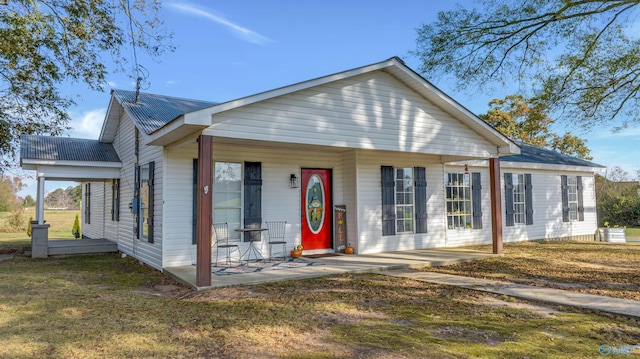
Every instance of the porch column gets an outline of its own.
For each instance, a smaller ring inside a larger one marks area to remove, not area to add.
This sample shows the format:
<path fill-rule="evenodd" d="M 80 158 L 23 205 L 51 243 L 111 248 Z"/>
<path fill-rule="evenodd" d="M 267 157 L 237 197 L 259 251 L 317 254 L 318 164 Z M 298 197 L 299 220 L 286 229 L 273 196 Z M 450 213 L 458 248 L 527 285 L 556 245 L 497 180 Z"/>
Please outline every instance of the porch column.
<path fill-rule="evenodd" d="M 32 258 L 48 258 L 48 229 L 50 225 L 44 223 L 44 202 L 45 178 L 42 173 L 37 173 L 37 189 L 36 212 L 36 221 L 32 221 L 32 233 L 31 238 L 32 254 Z"/>
<path fill-rule="evenodd" d="M 501 200 L 500 169 L 500 162 L 499 158 L 489 158 L 490 180 L 491 203 L 492 225 L 492 232 L 493 254 L 502 254 L 503 250 L 503 234 L 502 219 Z"/>
<path fill-rule="evenodd" d="M 44 202 L 45 182 L 45 178 L 43 174 L 37 172 L 37 189 L 36 212 L 36 220 L 39 225 L 44 225 Z"/>
<path fill-rule="evenodd" d="M 197 245 L 196 280 L 196 286 L 201 287 L 210 286 L 212 273 L 211 262 L 211 252 L 212 210 L 213 173 L 212 162 L 212 136 L 200 135 L 198 139 L 198 171 L 197 186 L 198 190 L 197 199 L 197 214 L 196 233 Z"/>

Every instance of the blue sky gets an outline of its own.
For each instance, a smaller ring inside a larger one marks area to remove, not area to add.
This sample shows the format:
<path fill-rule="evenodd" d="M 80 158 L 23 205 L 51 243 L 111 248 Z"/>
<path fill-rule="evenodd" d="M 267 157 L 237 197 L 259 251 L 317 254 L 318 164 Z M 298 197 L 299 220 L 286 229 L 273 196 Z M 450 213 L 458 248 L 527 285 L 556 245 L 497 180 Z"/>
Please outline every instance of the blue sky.
<path fill-rule="evenodd" d="M 191 1 L 169 0 L 164 2 L 162 15 L 166 25 L 174 34 L 173 44 L 178 48 L 157 61 L 139 55 L 140 63 L 150 72 L 143 92 L 222 102 L 384 60 L 399 55 L 411 68 L 418 69 L 418 62 L 408 53 L 415 48 L 416 30 L 421 24 L 433 21 L 439 11 L 454 8 L 454 1 L 403 0 L 394 2 L 374 0 L 310 0 L 248 1 L 244 0 L 222 1 Z M 554 130 L 563 134 L 567 129 L 587 139 L 595 162 L 607 166 L 621 166 L 635 177 L 635 172 L 640 166 L 640 125 L 613 135 L 608 128 L 595 128 L 589 133 L 559 125 Z M 82 138 L 97 138 L 109 100 L 109 92 L 96 92 L 78 84 L 63 89 L 70 95 L 80 95 L 77 106 L 70 110 L 73 129 L 67 135 Z M 514 92 L 509 90 L 486 94 L 458 91 L 439 79 L 427 79 L 476 114 L 486 113 L 490 99 L 503 97 Z M 134 90 L 134 85 L 125 74 L 119 73 L 109 77 L 109 87 Z M 35 194 L 36 186 L 32 180 L 26 180 L 28 186 L 20 195 Z M 48 181 L 46 185 L 47 191 L 73 184 Z M 471 1 L 462 1 L 463 6 Z"/>

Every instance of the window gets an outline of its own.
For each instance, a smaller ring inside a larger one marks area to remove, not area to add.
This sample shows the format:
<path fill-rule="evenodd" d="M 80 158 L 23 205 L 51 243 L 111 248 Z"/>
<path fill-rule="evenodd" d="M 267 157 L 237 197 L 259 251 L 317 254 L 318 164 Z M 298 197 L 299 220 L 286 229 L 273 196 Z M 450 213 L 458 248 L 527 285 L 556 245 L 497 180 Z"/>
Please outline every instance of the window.
<path fill-rule="evenodd" d="M 578 198 L 577 181 L 576 177 L 568 177 L 567 181 L 568 189 L 567 187 L 568 193 L 569 217 L 569 221 L 578 221 Z"/>
<path fill-rule="evenodd" d="M 382 236 L 393 235 L 400 233 L 427 233 L 427 192 L 426 171 L 425 167 L 415 167 L 395 168 L 391 166 L 381 166 L 382 212 Z"/>
<path fill-rule="evenodd" d="M 145 165 L 139 166 L 137 168 L 137 176 L 138 180 L 136 184 L 136 189 L 138 212 L 136 215 L 137 235 L 138 239 L 153 243 L 154 239 L 153 230 L 153 223 L 154 219 L 153 215 L 154 201 L 154 182 L 155 162 L 150 162 Z"/>
<path fill-rule="evenodd" d="M 112 221 L 119 221 L 120 194 L 120 179 L 113 179 L 112 182 L 112 206 L 111 217 Z"/>
<path fill-rule="evenodd" d="M 582 176 L 571 176 L 561 175 L 562 205 L 562 214 L 563 222 L 580 221 L 584 221 L 583 187 Z"/>
<path fill-rule="evenodd" d="M 472 229 L 472 202 L 470 178 L 470 174 L 458 173 L 445 173 L 446 197 L 447 223 L 448 229 Z"/>
<path fill-rule="evenodd" d="M 413 168 L 395 168 L 395 184 L 396 222 L 396 233 L 413 233 L 414 204 Z"/>
<path fill-rule="evenodd" d="M 213 219 L 214 223 L 228 223 L 230 239 L 240 240 L 240 233 L 233 230 L 242 227 L 242 163 L 220 162 L 215 162 L 214 169 L 214 195 L 213 199 L 214 205 L 214 212 Z"/>
<path fill-rule="evenodd" d="M 137 216 L 138 234 L 138 238 L 152 243 L 154 242 L 154 173 L 155 165 L 153 161 L 145 165 L 138 166 L 138 212 Z"/>
<path fill-rule="evenodd" d="M 524 174 L 515 174 L 512 176 L 513 184 L 513 196 L 514 218 L 514 222 L 517 224 L 525 224 L 525 195 Z"/>
<path fill-rule="evenodd" d="M 84 201 L 84 223 L 89 224 L 90 224 L 90 190 L 91 186 L 90 182 L 85 184 Z"/>

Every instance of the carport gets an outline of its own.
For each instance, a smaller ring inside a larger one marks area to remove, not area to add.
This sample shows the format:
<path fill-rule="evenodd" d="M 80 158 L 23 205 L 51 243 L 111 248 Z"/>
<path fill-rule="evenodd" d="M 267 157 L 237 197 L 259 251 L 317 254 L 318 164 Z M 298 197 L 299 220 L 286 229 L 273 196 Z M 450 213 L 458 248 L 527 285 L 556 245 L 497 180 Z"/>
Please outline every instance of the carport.
<path fill-rule="evenodd" d="M 23 135 L 20 140 L 20 163 L 23 170 L 36 171 L 37 186 L 36 211 L 36 218 L 32 225 L 32 257 L 45 257 L 49 256 L 48 231 L 49 225 L 45 223 L 44 213 L 45 181 L 52 180 L 81 182 L 86 181 L 101 181 L 120 178 L 121 162 L 112 144 L 101 142 L 97 140 Z M 73 250 L 77 253 L 77 249 Z"/>

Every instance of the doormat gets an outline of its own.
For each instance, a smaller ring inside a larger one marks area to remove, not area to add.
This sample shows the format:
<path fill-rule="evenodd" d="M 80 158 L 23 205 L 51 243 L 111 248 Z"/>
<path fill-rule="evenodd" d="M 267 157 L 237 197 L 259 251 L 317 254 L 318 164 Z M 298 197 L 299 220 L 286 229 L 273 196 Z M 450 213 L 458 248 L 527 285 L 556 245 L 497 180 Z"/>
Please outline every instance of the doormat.
<path fill-rule="evenodd" d="M 341 256 L 340 254 L 334 253 L 325 253 L 323 254 L 317 254 L 309 255 L 305 255 L 302 257 L 309 258 L 319 258 L 332 257 Z"/>
<path fill-rule="evenodd" d="M 284 261 L 278 261 L 266 262 L 263 260 L 239 263 L 236 262 L 229 265 L 225 263 L 219 263 L 218 266 L 212 266 L 212 273 L 216 275 L 229 275 L 247 273 L 264 272 L 274 270 L 281 270 L 311 266 L 317 266 L 321 264 L 306 261 L 296 258 L 291 258 Z"/>

